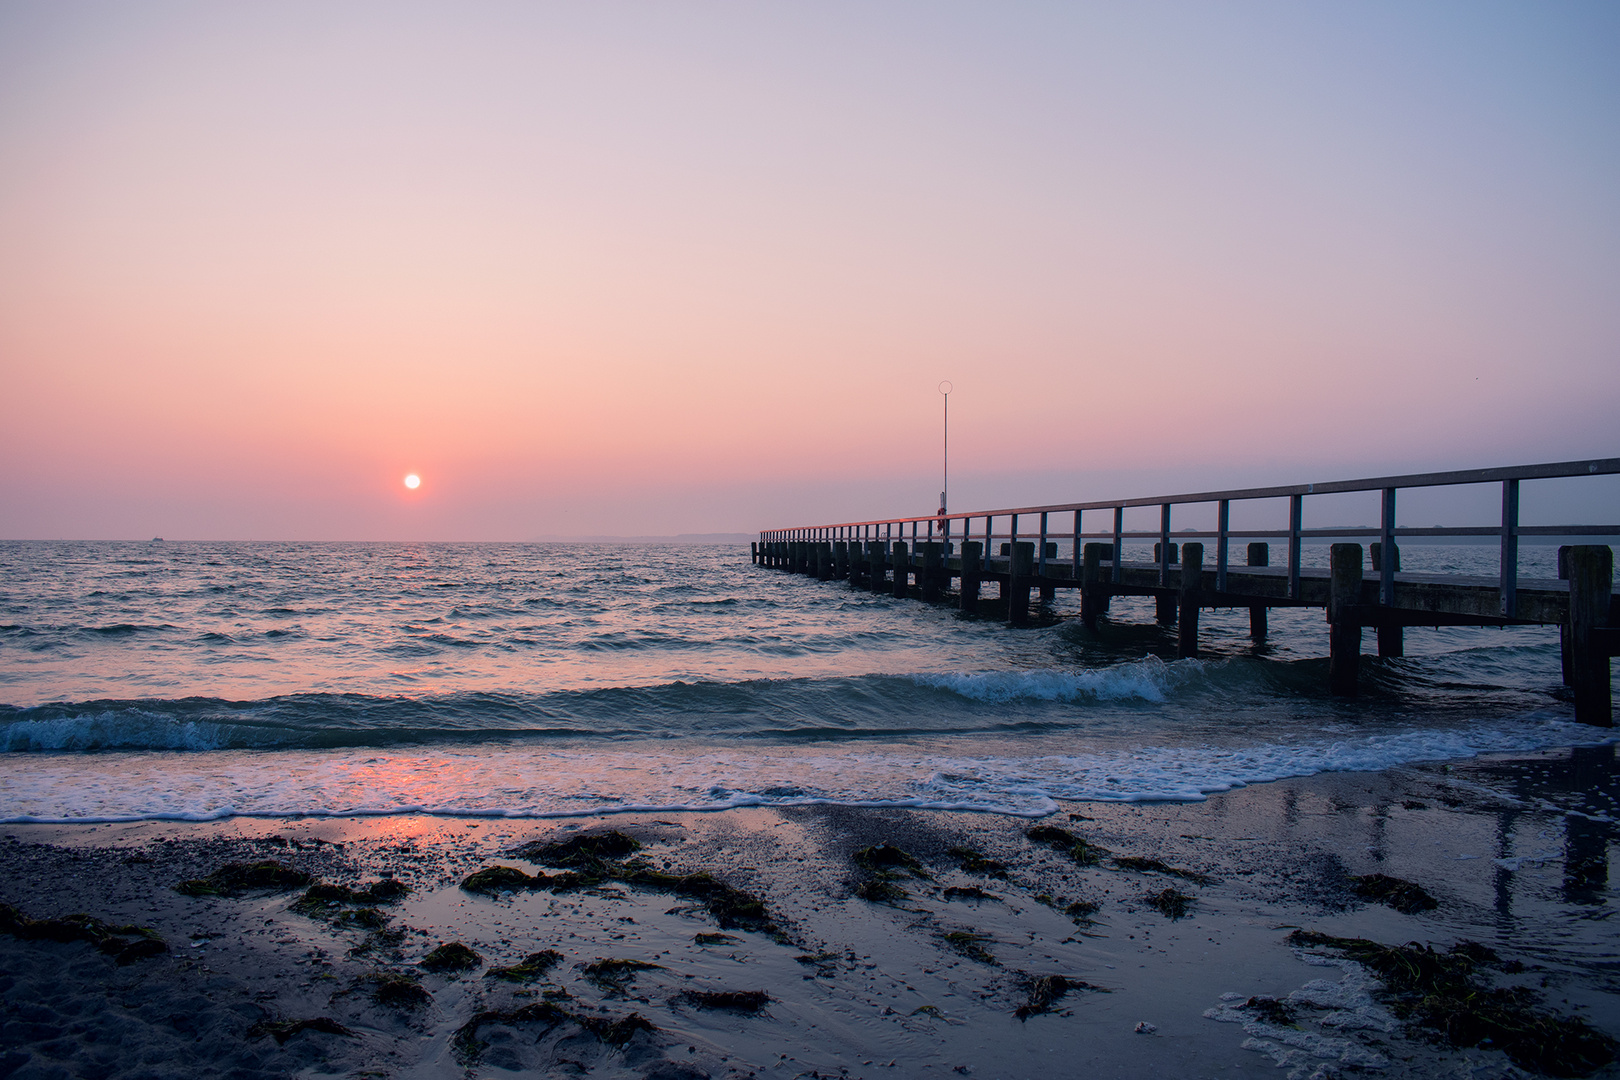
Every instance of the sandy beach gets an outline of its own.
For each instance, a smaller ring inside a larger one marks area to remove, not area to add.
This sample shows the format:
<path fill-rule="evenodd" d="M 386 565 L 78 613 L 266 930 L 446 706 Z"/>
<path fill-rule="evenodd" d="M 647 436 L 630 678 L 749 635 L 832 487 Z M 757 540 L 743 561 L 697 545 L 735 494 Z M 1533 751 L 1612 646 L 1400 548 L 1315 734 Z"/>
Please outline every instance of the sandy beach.
<path fill-rule="evenodd" d="M 1470 976 L 1476 988 L 1517 988 L 1519 1009 L 1569 1021 L 1597 1049 L 1620 1032 L 1620 982 L 1608 853 L 1619 795 L 1612 746 L 1361 774 L 1326 774 L 1239 789 L 1198 803 L 1074 804 L 1038 823 L 1001 816 L 823 806 L 537 821 L 404 817 L 9 827 L 0 851 L 0 898 L 18 911 L 0 942 L 4 999 L 2 1075 L 19 1077 L 592 1075 L 683 1080 L 699 1077 L 1390 1076 L 1536 1076 L 1496 1045 L 1456 1046 L 1415 1018 L 1370 968 L 1311 935 L 1430 946 L 1446 957 L 1460 941 L 1484 946 Z M 35 922 L 76 913 L 124 931 L 107 949 Z M 1416 885 L 1434 906 L 1358 894 L 1356 880 L 1377 873 Z M 257 886 L 218 871 L 268 862 Z M 167 944 L 123 953 L 142 926 Z"/>

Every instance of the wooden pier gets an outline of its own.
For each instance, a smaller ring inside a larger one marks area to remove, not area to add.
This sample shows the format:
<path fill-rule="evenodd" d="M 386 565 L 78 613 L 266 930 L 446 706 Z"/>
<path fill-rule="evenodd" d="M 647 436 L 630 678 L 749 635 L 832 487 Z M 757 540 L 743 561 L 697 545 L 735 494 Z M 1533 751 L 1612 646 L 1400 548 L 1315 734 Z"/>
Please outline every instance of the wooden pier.
<path fill-rule="evenodd" d="M 952 601 L 964 611 L 999 616 L 1014 625 L 1029 623 L 1032 591 L 1048 602 L 1058 589 L 1079 589 L 1082 621 L 1096 628 L 1115 596 L 1153 596 L 1160 625 L 1176 627 L 1179 656 L 1197 656 L 1199 611 L 1206 608 L 1249 608 L 1253 640 L 1264 641 L 1271 607 L 1325 608 L 1329 629 L 1329 682 L 1333 694 L 1356 694 L 1364 629 L 1375 629 L 1379 656 L 1401 656 L 1406 626 L 1559 625 L 1564 678 L 1573 695 L 1578 721 L 1612 726 L 1611 658 L 1620 654 L 1620 598 L 1613 596 L 1613 549 L 1599 542 L 1560 547 L 1557 580 L 1519 577 L 1519 542 L 1528 535 L 1620 539 L 1620 524 L 1528 526 L 1519 523 L 1520 483 L 1531 480 L 1620 474 L 1620 458 L 1107 501 L 844 523 L 766 531 L 751 547 L 754 564 L 934 603 Z M 1481 527 L 1403 527 L 1396 524 L 1397 493 L 1406 488 L 1501 485 L 1501 524 Z M 1397 540 L 1403 537 L 1471 537 L 1494 536 L 1499 540 L 1499 572 L 1495 577 L 1403 572 Z M 1368 491 L 1381 493 L 1379 527 L 1305 528 L 1304 505 L 1307 497 Z M 1286 530 L 1232 530 L 1229 525 L 1232 502 L 1286 498 L 1290 523 Z M 1216 529 L 1171 531 L 1172 507 L 1214 503 Z M 1158 506 L 1159 528 L 1151 532 L 1123 528 L 1127 508 Z M 1328 568 L 1301 566 L 1302 544 L 1332 539 Z M 1155 540 L 1152 562 L 1118 559 L 1126 540 Z M 1111 530 L 1085 532 L 1085 514 L 1111 514 Z M 1285 539 L 1284 560 L 1272 566 L 1271 538 Z M 1242 566 L 1231 564 L 1235 540 L 1245 540 Z M 983 595 L 988 581 L 999 587 L 995 599 Z M 1060 516 L 1071 527 L 1060 534 L 1053 527 Z M 1358 540 L 1376 537 L 1366 551 Z"/>

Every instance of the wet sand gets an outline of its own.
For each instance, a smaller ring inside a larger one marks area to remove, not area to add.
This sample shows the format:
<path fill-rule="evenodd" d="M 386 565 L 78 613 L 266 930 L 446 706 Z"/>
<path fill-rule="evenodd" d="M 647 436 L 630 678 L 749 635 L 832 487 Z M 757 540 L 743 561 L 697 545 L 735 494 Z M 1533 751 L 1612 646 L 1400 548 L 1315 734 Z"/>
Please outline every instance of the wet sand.
<path fill-rule="evenodd" d="M 1494 951 L 1493 985 L 1527 986 L 1542 1008 L 1620 1038 L 1620 938 L 1610 864 L 1620 792 L 1612 746 L 1255 785 L 1189 804 L 1073 804 L 1039 823 L 991 815 L 824 807 L 529 821 L 410 817 L 6 827 L 0 847 L 0 900 L 39 920 L 75 913 L 155 930 L 170 951 L 121 963 L 92 944 L 0 934 L 0 1076 L 505 1076 L 517 1071 L 684 1080 L 706 1077 L 1321 1077 L 1360 1075 L 1491 1078 L 1528 1075 L 1498 1049 L 1439 1044 L 1398 1020 L 1365 969 L 1332 950 L 1289 944 L 1293 929 L 1395 944 L 1477 942 Z M 584 889 L 463 890 L 465 877 L 490 865 L 555 875 L 512 849 L 614 830 L 633 836 L 653 871 L 709 874 L 762 900 L 776 934 L 747 921 L 730 926 L 697 896 L 612 880 Z M 357 887 L 390 878 L 411 888 L 399 899 L 298 905 L 305 887 L 192 897 L 174 888 L 231 864 L 275 860 L 318 881 Z M 1438 906 L 1409 914 L 1355 894 L 1350 877 L 1375 872 L 1417 883 Z M 478 954 L 468 970 L 424 971 L 423 958 L 454 941 Z M 1065 842 L 1027 836 L 1037 826 L 1063 829 L 1106 851 L 1080 866 Z M 548 949 L 561 959 L 527 983 L 490 976 Z M 1240 1006 L 1256 995 L 1292 1000 L 1285 1025 Z"/>

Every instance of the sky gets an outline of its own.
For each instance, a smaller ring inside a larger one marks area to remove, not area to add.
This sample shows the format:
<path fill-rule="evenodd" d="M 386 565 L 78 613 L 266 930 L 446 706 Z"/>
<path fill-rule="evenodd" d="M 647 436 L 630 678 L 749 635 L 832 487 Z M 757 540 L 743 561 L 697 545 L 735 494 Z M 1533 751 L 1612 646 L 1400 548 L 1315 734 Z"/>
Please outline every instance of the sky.
<path fill-rule="evenodd" d="M 1168 3 L 112 3 L 0 0 L 0 538 L 518 540 L 557 535 L 722 532 L 932 512 L 942 481 L 942 380 L 950 380 L 950 504 L 959 510 L 1620 455 L 1620 7 L 1608 2 Z M 1606 486 L 1598 509 L 1565 492 L 1555 514 L 1620 518 L 1620 499 Z"/>

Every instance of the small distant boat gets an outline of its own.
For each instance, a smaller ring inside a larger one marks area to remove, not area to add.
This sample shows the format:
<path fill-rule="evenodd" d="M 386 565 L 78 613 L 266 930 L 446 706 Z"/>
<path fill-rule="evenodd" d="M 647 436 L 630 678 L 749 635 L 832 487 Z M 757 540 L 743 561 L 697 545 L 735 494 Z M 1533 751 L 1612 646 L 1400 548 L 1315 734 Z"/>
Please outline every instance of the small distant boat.
<path fill-rule="evenodd" d="M 160 537 L 153 537 L 151 542 L 163 542 L 163 538 L 159 536 Z"/>

